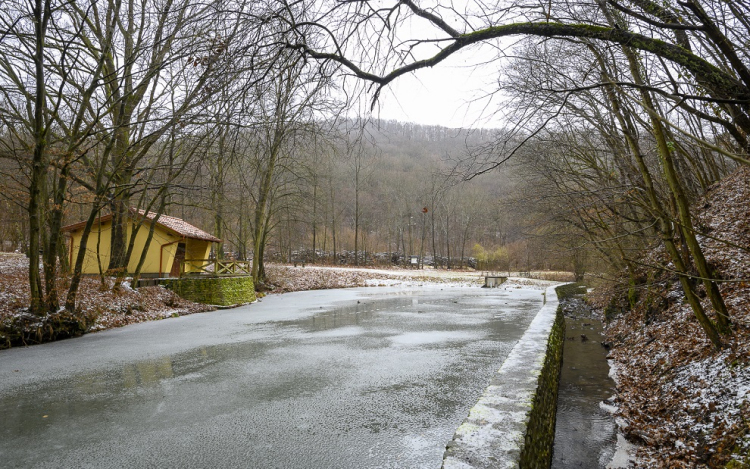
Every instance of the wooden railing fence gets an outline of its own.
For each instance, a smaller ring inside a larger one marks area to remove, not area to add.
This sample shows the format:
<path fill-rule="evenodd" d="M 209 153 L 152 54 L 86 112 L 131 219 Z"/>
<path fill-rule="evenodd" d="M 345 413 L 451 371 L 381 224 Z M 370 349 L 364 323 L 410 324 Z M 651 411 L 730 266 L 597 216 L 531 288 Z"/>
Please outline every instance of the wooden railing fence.
<path fill-rule="evenodd" d="M 248 276 L 252 274 L 252 263 L 247 261 L 222 260 L 212 259 L 187 259 L 181 262 L 180 277 L 189 276 L 212 276 L 216 277 L 223 276 Z"/>

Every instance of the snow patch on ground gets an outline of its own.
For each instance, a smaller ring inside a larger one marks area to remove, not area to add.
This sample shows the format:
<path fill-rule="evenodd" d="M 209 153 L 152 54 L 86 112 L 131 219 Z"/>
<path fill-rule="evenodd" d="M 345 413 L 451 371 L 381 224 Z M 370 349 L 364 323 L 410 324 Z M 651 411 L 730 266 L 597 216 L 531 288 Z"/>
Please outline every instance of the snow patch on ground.
<path fill-rule="evenodd" d="M 634 466 L 633 457 L 636 451 L 636 446 L 626 440 L 624 436 L 618 432 L 617 437 L 616 449 L 611 461 L 606 465 L 606 469 L 624 469 L 632 467 Z"/>
<path fill-rule="evenodd" d="M 706 259 L 722 281 L 718 284 L 733 324 L 733 333 L 723 336 L 724 347 L 719 351 L 711 344 L 685 300 L 678 277 L 669 271 L 645 267 L 634 273 L 647 282 L 639 285 L 637 302 L 632 308 L 623 294 L 627 289 L 627 278 L 620 286 L 593 292 L 589 297 L 603 308 L 614 304 L 620 312 L 607 326 L 607 339 L 612 348 L 609 356 L 617 384 L 617 420 L 624 435 L 632 442 L 637 443 L 638 467 L 701 468 L 725 467 L 735 459 L 737 467 L 750 467 L 750 395 L 750 249 L 750 167 L 740 167 L 735 173 L 711 187 L 705 197 L 696 203 L 695 224 Z M 638 261 L 644 266 L 669 265 L 664 248 L 654 248 Z M 716 315 L 703 287 L 699 284 L 698 291 L 704 309 L 712 320 Z"/>

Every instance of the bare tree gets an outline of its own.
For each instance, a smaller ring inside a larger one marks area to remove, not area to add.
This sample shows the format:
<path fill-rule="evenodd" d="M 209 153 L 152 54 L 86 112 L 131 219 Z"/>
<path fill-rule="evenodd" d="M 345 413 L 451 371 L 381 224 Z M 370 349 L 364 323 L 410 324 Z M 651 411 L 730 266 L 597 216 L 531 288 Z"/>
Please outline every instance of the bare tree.
<path fill-rule="evenodd" d="M 743 164 L 749 163 L 747 135 L 750 130 L 750 74 L 747 63 L 750 57 L 741 42 L 750 30 L 746 18 L 749 11 L 744 2 L 707 4 L 691 0 L 672 5 L 643 0 L 626 2 L 599 0 L 593 3 L 514 1 L 501 2 L 491 7 L 479 2 L 456 6 L 442 2 L 425 8 L 409 0 L 383 4 L 364 0 L 329 5 L 318 22 L 320 34 L 328 40 L 324 46 L 312 47 L 302 39 L 288 45 L 320 61 L 332 61 L 356 76 L 375 83 L 375 100 L 384 86 L 405 74 L 436 65 L 450 56 L 483 44 L 495 47 L 500 61 L 527 44 L 523 37 L 542 38 L 539 49 L 550 48 L 571 62 L 560 67 L 573 72 L 568 78 L 551 67 L 562 65 L 552 54 L 527 56 L 525 61 L 506 62 L 505 76 L 515 67 L 525 73 L 515 91 L 526 104 L 513 110 L 515 125 L 471 161 L 470 172 L 478 174 L 493 170 L 543 135 L 544 129 L 567 117 L 580 132 L 588 125 L 598 129 L 608 122 L 615 131 L 603 134 L 610 147 L 627 156 L 628 164 L 614 168 L 645 194 L 641 207 L 655 222 L 647 223 L 664 242 L 691 305 L 706 334 L 718 348 L 721 344 L 720 334 L 730 332 L 730 321 L 713 271 L 704 258 L 690 211 L 690 202 L 711 177 L 719 177 L 715 155 Z M 695 279 L 703 283 L 716 316 L 715 324 L 706 316 L 695 292 Z M 559 192 L 570 194 L 589 190 L 592 185 L 579 172 L 569 172 L 576 184 Z M 616 218 L 633 215 L 613 210 L 614 200 L 595 202 Z M 499 91 L 514 87 L 513 82 L 501 77 Z M 593 220 L 586 216 L 578 221 L 591 230 Z M 646 142 L 634 132 L 639 127 L 651 141 Z M 506 38 L 522 37 L 515 48 Z M 609 115 L 597 115 L 597 106 L 609 110 Z M 586 171 L 600 171 L 599 163 Z M 731 136 L 731 141 L 721 136 L 721 131 Z M 692 122 L 688 129 L 680 122 Z M 649 159 L 652 153 L 659 165 Z"/>
<path fill-rule="evenodd" d="M 264 281 L 263 255 L 270 226 L 270 216 L 272 212 L 274 183 L 280 162 L 285 158 L 289 159 L 293 157 L 295 139 L 301 141 L 305 133 L 315 132 L 317 127 L 315 121 L 316 113 L 328 105 L 324 93 L 328 85 L 325 75 L 318 74 L 316 70 L 311 70 L 304 61 L 297 57 L 287 56 L 288 60 L 279 60 L 271 74 L 274 78 L 266 88 L 257 88 L 260 120 L 256 128 L 256 135 L 259 143 L 257 150 L 259 178 L 255 202 L 253 265 L 252 269 L 254 282 Z"/>

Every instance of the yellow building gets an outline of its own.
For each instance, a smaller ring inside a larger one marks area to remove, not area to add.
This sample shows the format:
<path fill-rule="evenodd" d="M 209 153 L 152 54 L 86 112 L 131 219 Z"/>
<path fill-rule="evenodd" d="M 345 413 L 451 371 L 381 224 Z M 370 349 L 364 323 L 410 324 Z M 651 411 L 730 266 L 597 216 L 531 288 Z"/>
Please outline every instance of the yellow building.
<path fill-rule="evenodd" d="M 179 276 L 182 262 L 187 259 L 197 260 L 208 259 L 212 243 L 219 243 L 221 240 L 179 218 L 161 215 L 156 222 L 154 232 L 141 273 L 146 276 L 173 277 Z M 88 239 L 85 259 L 82 271 L 86 274 L 97 274 L 101 271 L 106 271 L 109 264 L 111 250 L 110 246 L 112 223 L 112 217 L 110 213 L 101 217 L 95 221 Z M 127 243 L 132 235 L 135 222 L 143 221 L 137 234 L 133 252 L 128 267 L 128 273 L 135 271 L 147 239 L 151 224 L 156 217 L 156 213 L 150 212 L 144 216 L 144 210 L 132 210 L 127 226 Z M 63 227 L 63 231 L 70 234 L 69 254 L 72 267 L 77 258 L 85 222 L 81 222 Z M 184 269 L 186 273 L 197 270 L 201 263 L 186 263 Z"/>

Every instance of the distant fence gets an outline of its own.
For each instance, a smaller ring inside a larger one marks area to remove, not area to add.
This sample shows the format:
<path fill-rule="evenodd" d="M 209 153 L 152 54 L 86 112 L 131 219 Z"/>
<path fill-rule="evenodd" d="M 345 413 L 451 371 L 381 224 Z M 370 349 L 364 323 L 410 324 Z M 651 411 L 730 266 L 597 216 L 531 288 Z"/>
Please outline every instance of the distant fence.
<path fill-rule="evenodd" d="M 248 276 L 252 275 L 252 264 L 248 261 L 243 261 L 208 259 L 187 259 L 181 262 L 180 277 L 191 276 L 211 276 L 215 277 L 232 276 Z"/>

